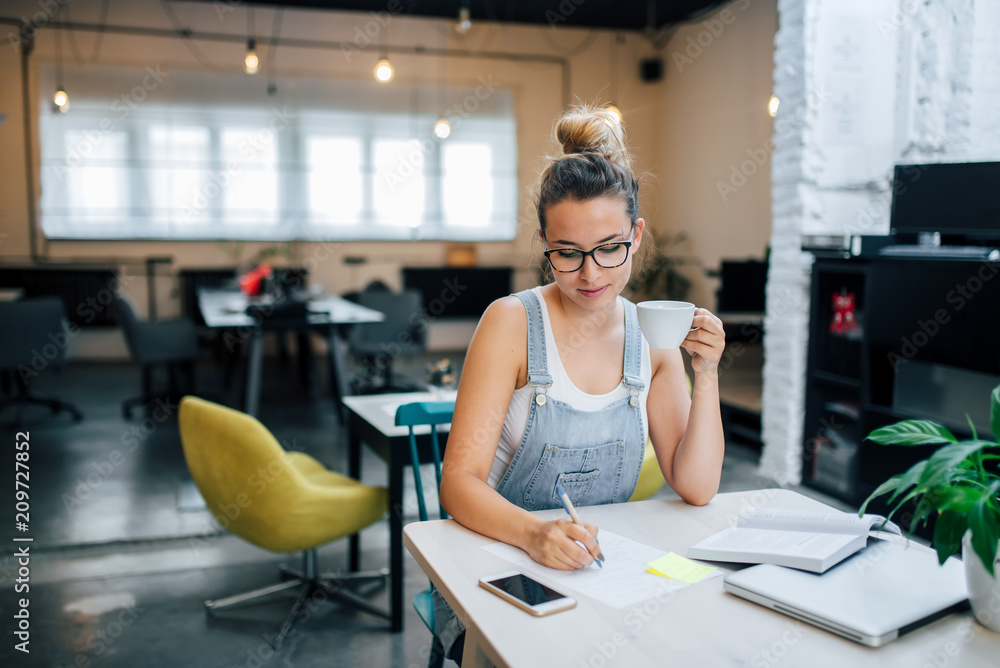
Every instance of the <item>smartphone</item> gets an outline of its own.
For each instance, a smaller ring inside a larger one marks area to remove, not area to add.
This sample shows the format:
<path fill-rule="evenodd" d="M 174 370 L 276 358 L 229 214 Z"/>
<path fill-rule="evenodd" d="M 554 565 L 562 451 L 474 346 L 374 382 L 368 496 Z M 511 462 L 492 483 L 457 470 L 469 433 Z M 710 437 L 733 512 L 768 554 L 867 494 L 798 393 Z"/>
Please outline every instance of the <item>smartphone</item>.
<path fill-rule="evenodd" d="M 479 582 L 480 586 L 529 613 L 536 616 L 542 616 L 573 608 L 576 604 L 576 600 L 558 592 L 547 586 L 517 571 L 509 571 L 502 573 L 482 578 Z"/>

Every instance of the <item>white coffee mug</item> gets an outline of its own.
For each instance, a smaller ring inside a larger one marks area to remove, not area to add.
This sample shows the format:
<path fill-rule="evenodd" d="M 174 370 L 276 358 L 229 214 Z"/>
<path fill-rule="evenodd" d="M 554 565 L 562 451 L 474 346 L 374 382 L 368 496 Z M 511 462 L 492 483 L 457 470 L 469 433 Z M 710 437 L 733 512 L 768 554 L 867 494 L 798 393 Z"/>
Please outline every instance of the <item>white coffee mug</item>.
<path fill-rule="evenodd" d="M 651 347 L 666 349 L 678 348 L 691 330 L 695 309 L 694 304 L 688 302 L 667 300 L 644 301 L 637 305 L 637 312 L 640 329 Z"/>

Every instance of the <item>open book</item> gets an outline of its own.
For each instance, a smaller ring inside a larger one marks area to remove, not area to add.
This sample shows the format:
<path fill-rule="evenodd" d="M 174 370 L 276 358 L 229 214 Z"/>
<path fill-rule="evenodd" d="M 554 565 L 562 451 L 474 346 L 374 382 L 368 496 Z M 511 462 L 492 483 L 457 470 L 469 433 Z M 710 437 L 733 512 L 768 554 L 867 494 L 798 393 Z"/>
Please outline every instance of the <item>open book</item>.
<path fill-rule="evenodd" d="M 835 512 L 831 513 L 752 507 L 746 507 L 740 513 L 736 525 L 704 540 L 689 549 L 686 556 L 690 558 L 717 561 L 772 564 L 821 573 L 866 546 L 868 535 L 874 530 L 900 535 L 899 527 L 882 516 L 869 514 L 859 517 L 855 514 Z"/>

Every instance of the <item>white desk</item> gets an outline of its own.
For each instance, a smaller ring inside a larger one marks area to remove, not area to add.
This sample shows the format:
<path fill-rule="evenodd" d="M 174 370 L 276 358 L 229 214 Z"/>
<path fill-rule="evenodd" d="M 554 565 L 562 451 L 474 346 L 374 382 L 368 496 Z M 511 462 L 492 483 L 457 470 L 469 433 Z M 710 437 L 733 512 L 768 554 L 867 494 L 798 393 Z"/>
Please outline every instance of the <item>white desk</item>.
<path fill-rule="evenodd" d="M 726 593 L 717 577 L 625 609 L 614 609 L 581 595 L 574 609 L 542 618 L 532 617 L 477 586 L 479 577 L 511 569 L 513 564 L 480 548 L 495 541 L 470 531 L 451 520 L 407 524 L 403 542 L 468 628 L 462 666 L 562 666 L 573 668 L 612 666 L 672 666 L 831 667 L 866 666 L 919 668 L 923 666 L 995 668 L 1000 662 L 1000 636 L 975 623 L 970 612 L 952 615 L 913 632 L 881 648 L 868 648 Z M 708 506 L 696 507 L 677 501 L 658 500 L 582 508 L 582 519 L 634 540 L 683 555 L 687 547 L 728 526 L 744 505 L 758 505 L 831 511 L 830 507 L 788 490 L 759 490 L 718 495 Z M 562 510 L 537 513 L 544 517 L 558 518 L 566 514 Z"/>
<path fill-rule="evenodd" d="M 252 300 L 241 292 L 229 289 L 203 288 L 198 291 L 198 305 L 207 326 L 213 328 L 231 328 L 252 327 L 259 323 L 245 312 Z M 349 301 L 334 295 L 323 295 L 309 301 L 307 319 L 310 324 L 321 325 L 331 325 L 380 322 L 385 318 L 383 313 Z"/>
<path fill-rule="evenodd" d="M 270 325 L 283 329 L 290 326 L 279 317 L 269 321 L 267 317 L 253 318 L 245 312 L 251 301 L 244 293 L 229 289 L 203 288 L 198 291 L 198 303 L 203 319 L 208 327 L 235 331 L 235 335 L 226 340 L 227 347 L 231 348 L 233 342 L 248 341 L 247 360 L 247 375 L 244 390 L 244 411 L 256 417 L 259 406 L 263 353 L 262 333 Z M 347 394 L 346 381 L 343 377 L 346 367 L 341 350 L 342 345 L 337 326 L 349 324 L 380 322 L 385 318 L 383 313 L 351 302 L 333 295 L 326 295 L 309 301 L 307 317 L 301 324 L 310 329 L 320 331 L 327 340 L 331 390 L 339 410 L 339 400 Z M 302 347 L 306 348 L 306 335 L 301 333 Z M 308 363 L 303 361 L 303 370 L 308 373 Z"/>
<path fill-rule="evenodd" d="M 403 606 L 408 605 L 403 598 L 403 474 L 406 467 L 411 465 L 407 427 L 395 427 L 395 411 L 404 403 L 438 401 L 453 401 L 458 393 L 451 391 L 440 393 L 425 392 L 380 394 L 344 397 L 342 401 L 348 410 L 349 449 L 348 454 L 348 475 L 355 479 L 361 479 L 361 444 L 365 443 L 386 462 L 390 503 L 390 610 L 391 628 L 395 633 L 403 629 Z M 414 430 L 418 438 L 418 450 L 422 462 L 433 461 L 427 453 L 430 430 L 429 426 L 418 426 Z M 349 570 L 359 570 L 360 537 L 356 534 L 350 538 L 349 557 Z M 442 435 L 442 448 L 446 442 L 446 435 L 450 429 L 450 425 L 439 425 L 438 433 Z"/>

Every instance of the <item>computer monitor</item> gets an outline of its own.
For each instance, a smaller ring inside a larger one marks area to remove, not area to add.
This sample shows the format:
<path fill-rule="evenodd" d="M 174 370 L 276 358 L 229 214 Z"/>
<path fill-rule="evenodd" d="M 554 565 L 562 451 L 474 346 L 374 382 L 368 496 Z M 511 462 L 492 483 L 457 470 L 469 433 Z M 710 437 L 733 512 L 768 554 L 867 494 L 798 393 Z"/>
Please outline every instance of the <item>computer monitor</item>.
<path fill-rule="evenodd" d="M 493 300 L 511 294 L 512 272 L 511 267 L 406 267 L 402 269 L 403 287 L 419 289 L 424 294 L 423 307 L 433 318 L 479 318 Z"/>
<path fill-rule="evenodd" d="M 1000 178 L 1000 162 L 977 162 L 969 163 L 906 164 L 895 166 L 890 223 L 891 233 L 898 237 L 919 235 L 923 233 L 940 233 L 943 242 L 948 243 L 1000 241 L 1000 198 L 996 194 Z"/>

